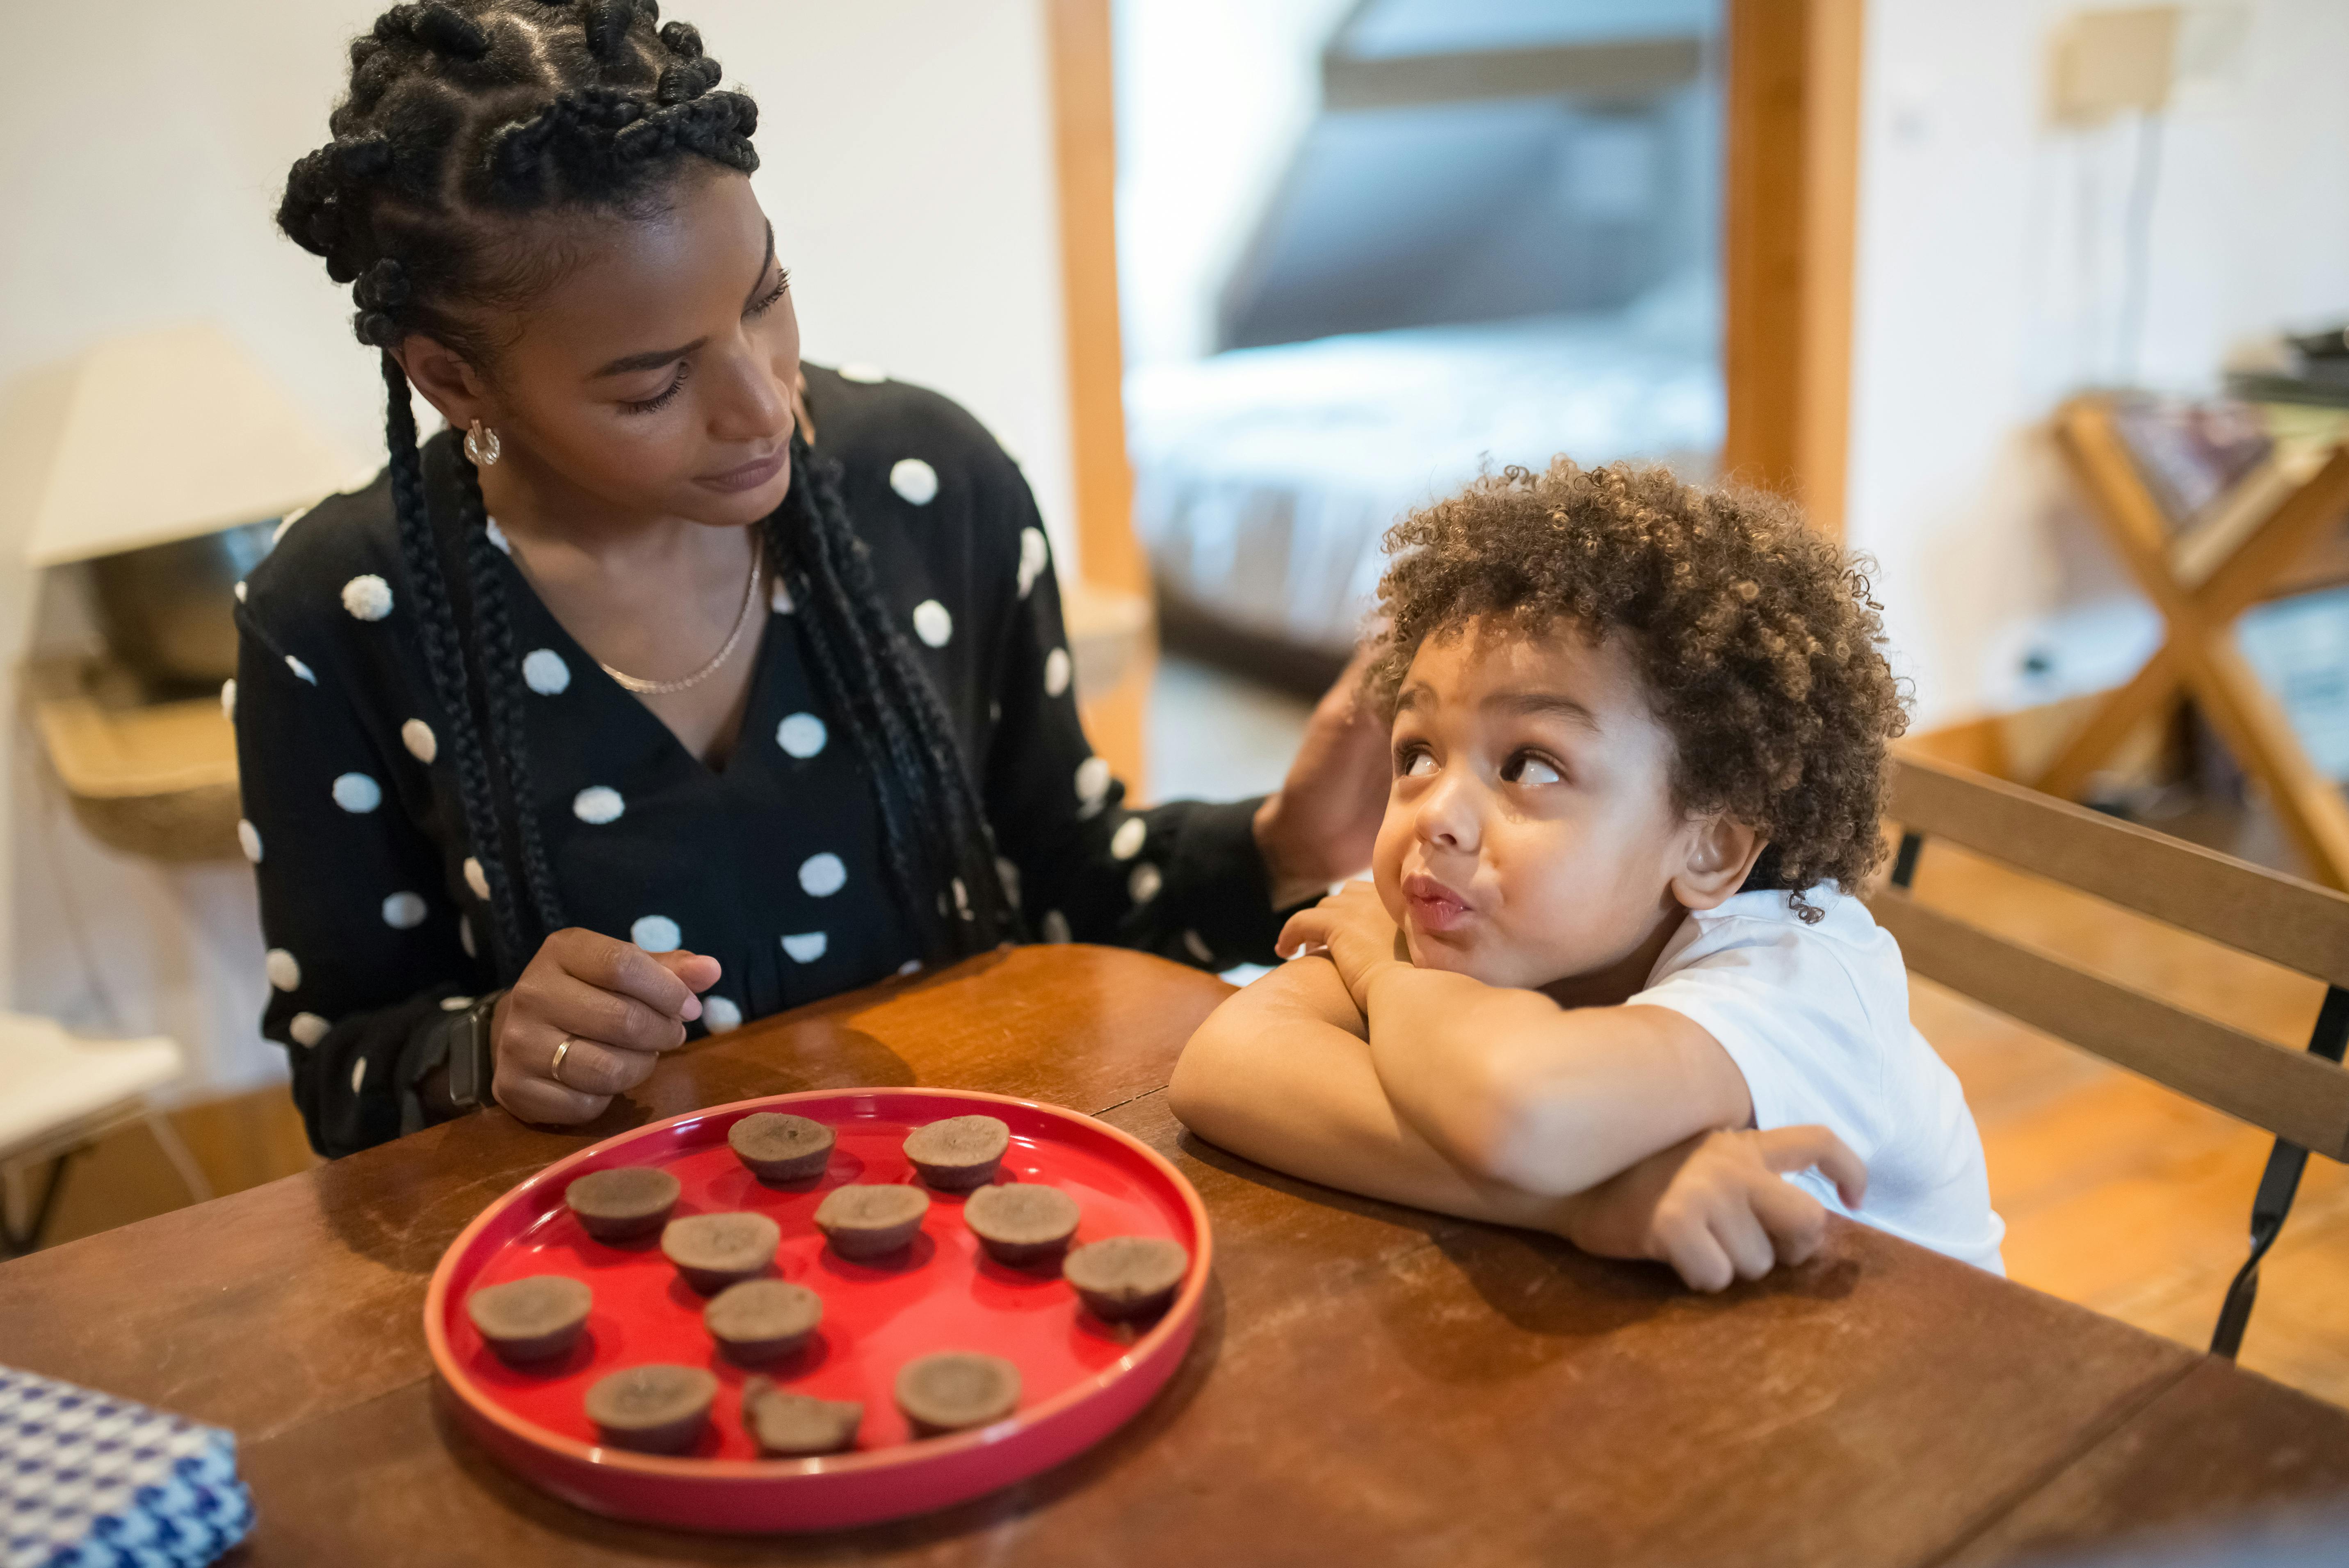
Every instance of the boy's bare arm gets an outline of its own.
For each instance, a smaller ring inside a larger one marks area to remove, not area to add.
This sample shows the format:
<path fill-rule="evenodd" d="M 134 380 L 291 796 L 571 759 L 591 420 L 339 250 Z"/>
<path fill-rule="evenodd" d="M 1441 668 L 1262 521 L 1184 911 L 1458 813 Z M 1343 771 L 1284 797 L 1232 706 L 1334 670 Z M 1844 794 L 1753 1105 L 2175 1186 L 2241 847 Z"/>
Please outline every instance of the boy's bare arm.
<path fill-rule="evenodd" d="M 1455 1215 L 1567 1234 L 1573 1222 L 1572 1202 L 1530 1194 L 1463 1172 L 1396 1114 L 1371 1063 L 1361 1016 L 1332 964 L 1318 956 L 1286 964 L 1223 1003 L 1186 1044 L 1169 1088 L 1176 1115 L 1197 1135 L 1266 1165 L 1326 1185 Z"/>
<path fill-rule="evenodd" d="M 1370 885 L 1359 882 L 1292 921 L 1282 942 L 1308 941 L 1326 946 L 1336 975 L 1366 1016 L 1369 1055 L 1392 1113 L 1470 1178 L 1553 1198 L 1580 1192 L 1699 1133 L 1747 1127 L 1753 1118 L 1750 1095 L 1736 1065 L 1707 1031 L 1678 1013 L 1657 1007 L 1562 1008 L 1537 992 L 1491 986 L 1467 976 L 1415 967 L 1399 956 L 1393 928 Z"/>

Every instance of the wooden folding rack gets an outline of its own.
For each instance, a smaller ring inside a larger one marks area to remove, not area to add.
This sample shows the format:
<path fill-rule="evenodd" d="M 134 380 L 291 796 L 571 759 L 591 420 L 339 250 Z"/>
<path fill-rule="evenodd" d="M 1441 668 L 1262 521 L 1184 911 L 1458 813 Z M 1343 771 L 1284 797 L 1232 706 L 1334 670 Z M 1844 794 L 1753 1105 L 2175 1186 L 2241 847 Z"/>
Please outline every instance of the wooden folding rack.
<path fill-rule="evenodd" d="M 2189 695 L 2245 771 L 2262 787 L 2313 881 L 2349 890 L 2349 808 L 2339 783 L 2323 776 L 2297 739 L 2283 708 L 2247 662 L 2232 634 L 2233 622 L 2256 602 L 2349 583 L 2349 542 L 2338 528 L 2349 508 L 2349 439 L 2291 454 L 2272 501 L 2220 559 L 2185 571 L 2169 526 L 2121 437 L 2108 397 L 2075 398 L 2058 412 L 2057 440 L 2114 548 L 2166 622 L 2165 642 L 2134 677 L 2109 696 L 2035 783 L 2046 793 L 2071 798 L 2136 727 Z"/>

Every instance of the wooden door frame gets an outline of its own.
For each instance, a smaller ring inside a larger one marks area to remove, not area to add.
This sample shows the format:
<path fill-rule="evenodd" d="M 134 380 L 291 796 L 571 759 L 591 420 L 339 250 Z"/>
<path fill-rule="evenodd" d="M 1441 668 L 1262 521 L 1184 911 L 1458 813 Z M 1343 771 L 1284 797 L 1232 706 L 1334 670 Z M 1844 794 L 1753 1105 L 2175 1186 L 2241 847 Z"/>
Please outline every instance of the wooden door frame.
<path fill-rule="evenodd" d="M 1729 0 L 1726 50 L 1723 348 L 1728 418 L 1720 470 L 1724 478 L 1784 493 L 1803 505 L 1815 527 L 1839 540 L 1844 534 L 1847 466 L 1864 0 Z"/>

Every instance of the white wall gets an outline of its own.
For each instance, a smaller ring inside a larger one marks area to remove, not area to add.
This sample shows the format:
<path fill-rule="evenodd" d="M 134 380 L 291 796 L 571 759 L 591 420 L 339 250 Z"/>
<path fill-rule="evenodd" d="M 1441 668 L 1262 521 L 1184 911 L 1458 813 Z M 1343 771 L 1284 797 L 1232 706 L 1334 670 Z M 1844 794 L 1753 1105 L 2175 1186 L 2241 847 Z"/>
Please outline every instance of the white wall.
<path fill-rule="evenodd" d="M 2083 133 L 2045 124 L 2045 64 L 2051 31 L 2076 6 L 2055 0 L 1872 0 L 1868 15 L 1848 538 L 1878 557 L 1891 633 L 1918 686 L 1920 721 L 1930 726 L 2029 705 L 2126 679 L 2158 634 L 2154 621 L 2106 556 L 2039 428 L 2067 391 L 2124 377 L 2130 357 L 2119 345 L 2122 225 L 2138 128 L 2126 122 Z M 2188 36 L 2198 56 L 2162 126 L 2140 379 L 2180 390 L 2210 389 L 2230 345 L 2265 330 L 2349 314 L 2349 98 L 2338 82 L 2349 48 L 2349 7 L 2335 0 L 2251 0 L 2189 8 Z M 2054 659 L 2044 679 L 2023 676 L 2020 661 L 2033 648 Z"/>
<path fill-rule="evenodd" d="M 1048 74 L 1039 0 L 681 0 L 669 13 L 695 22 L 729 73 L 761 101 L 760 194 L 775 222 L 812 359 L 870 361 L 964 400 L 1022 460 L 1063 555 L 1074 549 Z M 0 104 L 0 211 L 8 214 L 0 275 L 0 403 L 38 366 L 111 334 L 201 316 L 219 321 L 283 380 L 357 459 L 381 460 L 380 380 L 348 330 L 349 298 L 271 222 L 286 167 L 326 137 L 325 116 L 346 72 L 344 46 L 383 7 L 375 0 L 242 0 L 231 15 L 163 0 L 81 0 L 71 17 L 77 34 L 108 40 L 99 76 L 76 63 L 24 69 Z M 16 926 L 0 949 L 9 998 L 91 1029 L 174 1032 L 196 1050 L 205 1087 L 227 1087 L 273 1070 L 279 1053 L 254 1036 L 262 992 L 249 882 L 241 866 L 173 873 L 98 849 L 64 815 L 19 724 L 1 779 L 13 830 L 0 842 Z M 19 559 L 22 518 L 0 514 L 0 647 L 24 648 L 33 585 Z"/>

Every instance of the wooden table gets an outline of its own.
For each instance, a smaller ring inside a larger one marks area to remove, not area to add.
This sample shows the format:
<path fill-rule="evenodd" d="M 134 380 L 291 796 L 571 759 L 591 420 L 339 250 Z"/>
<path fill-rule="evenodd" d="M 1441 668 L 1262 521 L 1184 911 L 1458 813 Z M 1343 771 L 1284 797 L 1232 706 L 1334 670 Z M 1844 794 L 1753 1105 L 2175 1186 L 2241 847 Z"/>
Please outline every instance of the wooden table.
<path fill-rule="evenodd" d="M 1596 1262 L 1548 1240 L 1361 1201 L 1284 1179 L 1188 1137 L 1162 1092 L 1179 1044 L 1226 990 L 1214 979 L 1128 952 L 1039 946 L 838 999 L 684 1050 L 601 1124 L 569 1134 L 533 1130 L 492 1111 L 230 1197 L 0 1265 L 0 1359 L 233 1427 L 261 1519 L 245 1563 L 470 1564 L 817 1562 L 1086 1563 L 1969 1563 L 2349 1488 L 2349 1414 L 2167 1342 L 1857 1226 L 1840 1226 L 1820 1261 L 1713 1299 L 1687 1295 L 1655 1268 Z M 1160 1398 L 1125 1430 L 1053 1473 L 943 1514 L 843 1534 L 785 1541 L 692 1536 L 612 1523 L 540 1496 L 492 1466 L 438 1410 L 419 1322 L 426 1281 L 445 1246 L 481 1208 L 531 1171 L 627 1124 L 753 1095 L 827 1087 L 919 1082 L 993 1090 L 1091 1110 L 1167 1153 L 1200 1189 L 1216 1228 L 1216 1271 L 1196 1346 Z"/>

